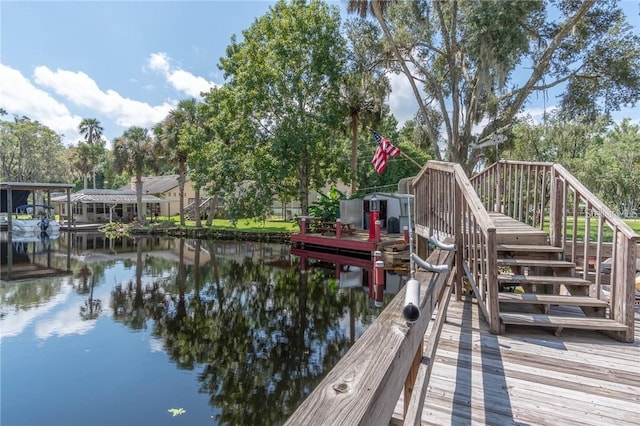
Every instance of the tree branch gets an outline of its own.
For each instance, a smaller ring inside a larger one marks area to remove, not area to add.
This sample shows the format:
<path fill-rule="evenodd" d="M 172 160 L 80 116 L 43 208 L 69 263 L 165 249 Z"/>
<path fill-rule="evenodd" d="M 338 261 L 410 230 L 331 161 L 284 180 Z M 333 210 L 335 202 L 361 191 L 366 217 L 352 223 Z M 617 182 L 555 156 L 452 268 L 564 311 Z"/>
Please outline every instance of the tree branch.
<path fill-rule="evenodd" d="M 595 4 L 595 0 L 584 1 L 574 16 L 569 19 L 558 33 L 553 38 L 550 44 L 548 45 L 540 59 L 534 68 L 532 73 L 528 80 L 521 89 L 514 91 L 515 99 L 512 104 L 507 106 L 501 118 L 501 122 L 511 121 L 515 116 L 522 106 L 530 93 L 534 90 L 537 82 L 541 79 L 548 67 L 553 56 L 562 42 L 571 32 L 576 25 L 584 16 L 588 11 Z"/>

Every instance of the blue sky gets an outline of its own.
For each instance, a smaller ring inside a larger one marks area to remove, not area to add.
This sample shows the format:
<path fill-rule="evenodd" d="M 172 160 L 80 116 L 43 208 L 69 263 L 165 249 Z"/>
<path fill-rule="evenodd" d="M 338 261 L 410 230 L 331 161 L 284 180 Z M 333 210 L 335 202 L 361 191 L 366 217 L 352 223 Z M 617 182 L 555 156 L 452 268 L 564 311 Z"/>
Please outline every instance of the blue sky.
<path fill-rule="evenodd" d="M 0 105 L 11 114 L 25 115 L 41 122 L 64 136 L 65 144 L 75 144 L 80 138 L 76 128 L 82 118 L 97 118 L 103 125 L 106 138 L 111 140 L 132 125 L 150 127 L 164 118 L 179 100 L 195 97 L 212 86 L 223 83 L 223 76 L 217 66 L 233 34 L 237 36 L 272 5 L 274 1 L 39 1 L 16 1 L 0 0 Z M 391 109 L 401 123 L 413 116 L 416 110 L 415 101 L 404 76 L 394 76 L 392 80 L 393 92 L 389 99 Z M 626 0 L 623 6 L 631 20 L 638 22 L 639 0 Z M 640 120 L 638 109 L 628 109 L 616 115 Z M 531 102 L 532 115 L 541 113 L 541 103 Z M 343 1 L 330 2 L 344 9 Z M 553 99 L 549 99 L 546 108 L 553 107 Z"/>

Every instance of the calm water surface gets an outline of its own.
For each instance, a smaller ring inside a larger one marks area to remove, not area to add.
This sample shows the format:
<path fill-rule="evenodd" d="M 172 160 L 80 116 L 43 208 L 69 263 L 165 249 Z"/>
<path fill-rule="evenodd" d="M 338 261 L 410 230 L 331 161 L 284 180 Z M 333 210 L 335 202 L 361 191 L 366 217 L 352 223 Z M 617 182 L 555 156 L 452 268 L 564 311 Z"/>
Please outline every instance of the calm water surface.
<path fill-rule="evenodd" d="M 162 239 L 105 241 L 100 234 L 64 235 L 45 244 L 41 242 L 2 244 L 2 268 L 6 268 L 6 251 L 12 250 L 14 262 L 37 262 L 65 270 L 70 263 L 71 275 L 0 284 L 1 383 L 0 394 L 0 422 L 1 426 L 80 425 L 281 425 L 380 312 L 369 295 L 367 269 L 337 265 L 291 255 L 287 245 Z M 387 273 L 386 304 L 401 285 L 401 277 Z"/>

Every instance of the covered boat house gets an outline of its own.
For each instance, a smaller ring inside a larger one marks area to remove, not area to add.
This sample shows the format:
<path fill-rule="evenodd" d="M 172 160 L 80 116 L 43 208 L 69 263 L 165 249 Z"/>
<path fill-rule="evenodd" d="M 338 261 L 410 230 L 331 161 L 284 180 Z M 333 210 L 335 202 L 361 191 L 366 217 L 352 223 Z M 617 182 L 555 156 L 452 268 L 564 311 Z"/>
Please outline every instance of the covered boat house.
<path fill-rule="evenodd" d="M 0 212 L 2 215 L 2 223 L 11 231 L 12 214 L 16 213 L 16 208 L 27 204 L 36 205 L 38 204 L 47 206 L 52 205 L 52 193 L 65 191 L 66 194 L 58 197 L 60 206 L 70 206 L 70 194 L 74 184 L 56 183 L 16 182 L 0 182 Z M 36 213 L 35 209 L 32 213 Z M 57 213 L 61 212 L 58 209 Z"/>
<path fill-rule="evenodd" d="M 50 200 L 63 219 L 72 218 L 75 222 L 88 223 L 96 223 L 116 221 L 128 222 L 137 217 L 137 199 L 135 190 L 117 189 L 84 189 L 70 195 L 70 203 L 66 204 L 66 197 L 55 197 Z M 151 217 L 160 214 L 162 204 L 168 202 L 153 195 L 143 194 L 142 200 L 144 216 Z"/>

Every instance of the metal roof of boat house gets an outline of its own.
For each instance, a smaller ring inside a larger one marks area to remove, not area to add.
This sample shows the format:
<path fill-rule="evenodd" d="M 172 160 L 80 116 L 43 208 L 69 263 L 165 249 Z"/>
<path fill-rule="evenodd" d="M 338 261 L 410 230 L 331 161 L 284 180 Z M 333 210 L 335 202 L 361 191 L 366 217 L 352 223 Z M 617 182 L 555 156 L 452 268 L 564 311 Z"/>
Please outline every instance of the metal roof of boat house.
<path fill-rule="evenodd" d="M 179 184 L 178 182 L 179 174 L 172 174 L 174 175 L 156 176 L 146 176 L 142 177 L 143 193 L 148 194 L 162 194 L 174 188 L 177 188 Z M 127 190 L 134 190 L 135 181 L 132 180 L 130 184 L 123 187 L 120 189 Z"/>

